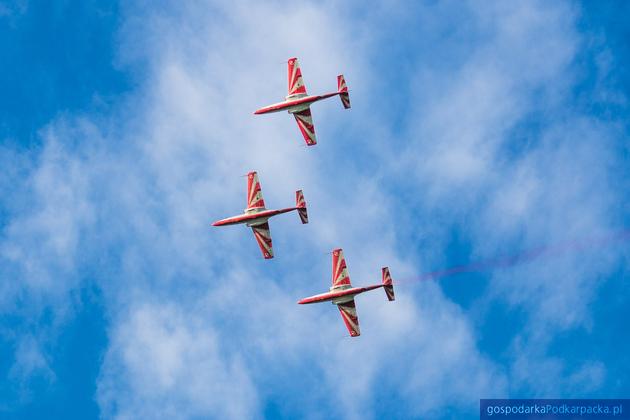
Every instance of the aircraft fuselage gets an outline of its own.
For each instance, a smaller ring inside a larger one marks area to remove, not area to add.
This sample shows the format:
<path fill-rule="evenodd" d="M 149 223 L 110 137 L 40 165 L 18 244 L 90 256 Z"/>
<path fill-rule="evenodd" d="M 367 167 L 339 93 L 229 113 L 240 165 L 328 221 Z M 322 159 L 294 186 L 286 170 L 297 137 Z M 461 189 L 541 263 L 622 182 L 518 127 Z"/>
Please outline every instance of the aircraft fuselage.
<path fill-rule="evenodd" d="M 382 283 L 377 285 L 373 285 L 362 287 L 336 288 L 333 288 L 328 292 L 305 298 L 297 302 L 300 304 L 306 304 L 317 303 L 327 301 L 332 301 L 333 304 L 343 303 L 351 300 L 357 295 L 365 292 L 383 287 Z"/>
<path fill-rule="evenodd" d="M 222 226 L 240 224 L 246 224 L 249 226 L 256 226 L 265 223 L 271 217 L 298 209 L 298 207 L 291 207 L 277 210 L 262 210 L 258 211 L 246 210 L 244 214 L 231 217 L 214 222 L 211 226 Z"/>
<path fill-rule="evenodd" d="M 255 114 L 264 114 L 277 112 L 286 110 L 290 113 L 294 113 L 302 111 L 308 108 L 312 103 L 335 96 L 340 94 L 340 92 L 335 92 L 322 95 L 310 95 L 304 96 L 300 95 L 296 95 L 292 97 L 287 97 L 285 101 L 260 108 L 253 113 Z"/>

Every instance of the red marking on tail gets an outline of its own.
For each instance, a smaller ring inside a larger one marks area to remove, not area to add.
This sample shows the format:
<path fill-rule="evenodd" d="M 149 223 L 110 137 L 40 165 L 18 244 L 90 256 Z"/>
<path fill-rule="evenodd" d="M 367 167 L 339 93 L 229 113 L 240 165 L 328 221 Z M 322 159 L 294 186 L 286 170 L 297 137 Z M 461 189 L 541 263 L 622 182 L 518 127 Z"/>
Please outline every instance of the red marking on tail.
<path fill-rule="evenodd" d="M 341 101 L 345 109 L 349 109 L 351 107 L 350 102 L 348 90 L 345 80 L 343 75 L 339 75 L 337 78 L 338 82 L 338 90 Z"/>
<path fill-rule="evenodd" d="M 389 301 L 393 301 L 395 300 L 395 296 L 394 292 L 393 283 L 388 267 L 383 267 L 382 270 L 382 283 L 387 297 Z"/>
<path fill-rule="evenodd" d="M 306 204 L 302 190 L 298 190 L 297 192 L 296 190 L 296 206 L 299 216 L 303 225 L 308 223 L 308 216 Z"/>

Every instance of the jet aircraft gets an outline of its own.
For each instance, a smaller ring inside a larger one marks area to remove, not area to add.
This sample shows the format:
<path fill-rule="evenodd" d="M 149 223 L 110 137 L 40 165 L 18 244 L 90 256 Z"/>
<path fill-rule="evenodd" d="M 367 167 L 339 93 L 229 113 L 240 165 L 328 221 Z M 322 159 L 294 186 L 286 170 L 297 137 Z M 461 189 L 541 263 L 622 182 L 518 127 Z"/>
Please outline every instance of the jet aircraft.
<path fill-rule="evenodd" d="M 270 259 L 274 256 L 268 219 L 274 216 L 296 210 L 303 224 L 308 223 L 307 207 L 302 190 L 296 191 L 296 206 L 277 210 L 266 210 L 263 198 L 260 184 L 258 177 L 257 172 L 253 171 L 247 174 L 247 207 L 244 211 L 244 214 L 231 217 L 214 222 L 212 226 L 221 226 L 239 224 L 245 224 L 252 228 L 255 237 L 265 259 Z"/>
<path fill-rule="evenodd" d="M 303 81 L 301 72 L 297 58 L 290 58 L 288 61 L 288 95 L 283 102 L 277 103 L 259 109 L 253 114 L 263 114 L 277 112 L 285 110 L 292 114 L 295 118 L 301 132 L 307 145 L 310 146 L 317 144 L 316 139 L 315 130 L 310 109 L 310 105 L 317 101 L 338 95 L 345 109 L 350 108 L 350 104 L 349 93 L 343 75 L 337 76 L 338 87 L 338 91 L 321 95 L 308 95 Z"/>
<path fill-rule="evenodd" d="M 342 249 L 335 249 L 332 253 L 332 286 L 328 292 L 301 299 L 298 303 L 303 304 L 320 303 L 318 302 L 330 301 L 338 306 L 342 318 L 351 336 L 355 337 L 360 335 L 359 323 L 354 298 L 356 295 L 379 288 L 383 288 L 389 301 L 395 300 L 392 278 L 387 267 L 382 267 L 382 284 L 373 285 L 362 287 L 352 287 L 347 269 L 345 260 Z"/>

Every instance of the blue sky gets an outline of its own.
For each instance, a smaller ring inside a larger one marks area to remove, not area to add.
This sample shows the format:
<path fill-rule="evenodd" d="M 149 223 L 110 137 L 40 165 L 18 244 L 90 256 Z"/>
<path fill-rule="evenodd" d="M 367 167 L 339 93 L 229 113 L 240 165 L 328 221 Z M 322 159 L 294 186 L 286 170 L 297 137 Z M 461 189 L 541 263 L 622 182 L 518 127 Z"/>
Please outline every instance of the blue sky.
<path fill-rule="evenodd" d="M 240 418 L 478 418 L 478 398 L 524 397 L 623 398 L 630 394 L 628 242 L 598 243 L 579 252 L 572 250 L 509 267 L 419 282 L 420 274 L 457 265 L 514 255 L 529 249 L 618 232 L 630 227 L 629 75 L 628 5 L 570 2 L 390 2 L 369 8 L 358 2 L 222 3 L 60 1 L 47 5 L 24 0 L 0 2 L 0 44 L 5 55 L 0 72 L 0 164 L 0 396 L 0 417 L 13 418 Z M 271 222 L 276 259 L 265 262 L 246 228 L 210 228 L 211 221 L 237 213 L 245 203 L 244 172 L 258 170 L 268 207 L 292 204 L 294 190 L 302 188 L 309 206 L 309 226 L 288 215 Z M 336 310 L 328 305 L 297 306 L 298 298 L 325 291 L 330 282 L 330 249 L 343 247 L 353 285 L 379 282 L 381 266 L 389 265 L 394 279 L 400 279 L 394 304 L 377 292 L 356 299 L 363 336 L 350 340 Z M 345 73 L 353 108 L 346 112 L 335 99 L 313 105 L 319 145 L 306 149 L 291 118 L 283 114 L 253 117 L 252 111 L 285 96 L 287 57 L 299 56 L 308 92 L 317 93 L 336 88 L 336 74 Z"/>

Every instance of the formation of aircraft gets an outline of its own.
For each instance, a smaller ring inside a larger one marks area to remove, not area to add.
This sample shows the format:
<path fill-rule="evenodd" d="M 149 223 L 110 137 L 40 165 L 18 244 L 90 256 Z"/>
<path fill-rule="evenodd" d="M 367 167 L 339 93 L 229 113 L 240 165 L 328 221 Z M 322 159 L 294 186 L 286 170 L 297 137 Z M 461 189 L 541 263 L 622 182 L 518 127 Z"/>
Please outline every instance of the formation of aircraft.
<path fill-rule="evenodd" d="M 338 248 L 332 251 L 332 285 L 328 292 L 298 300 L 299 305 L 330 301 L 338 307 L 342 318 L 351 336 L 356 337 L 360 335 L 359 323 L 354 298 L 359 294 L 379 288 L 383 288 L 389 301 L 395 300 L 393 284 L 388 267 L 382 267 L 382 283 L 361 287 L 352 287 L 342 249 Z M 318 101 L 338 95 L 345 109 L 350 108 L 349 92 L 343 74 L 337 77 L 338 91 L 321 95 L 308 95 L 305 87 L 297 58 L 289 58 L 288 63 L 288 94 L 284 101 L 258 109 L 254 114 L 264 114 L 285 111 L 293 115 L 307 145 L 311 146 L 317 144 L 310 105 Z M 296 191 L 296 206 L 275 210 L 266 209 L 257 172 L 253 171 L 247 174 L 247 207 L 242 214 L 216 221 L 211 225 L 218 226 L 245 224 L 250 227 L 265 259 L 271 259 L 274 255 L 268 219 L 274 216 L 296 210 L 303 224 L 309 223 L 305 199 L 301 190 Z"/>
<path fill-rule="evenodd" d="M 335 249 L 332 253 L 332 285 L 328 292 L 301 299 L 297 304 L 309 304 L 330 301 L 338 307 L 342 318 L 351 336 L 355 337 L 360 335 L 359 322 L 354 297 L 362 293 L 379 288 L 383 288 L 389 301 L 394 301 L 395 297 L 392 279 L 388 267 L 382 267 L 382 283 L 378 284 L 361 287 L 352 287 L 344 256 L 342 249 Z"/>
<path fill-rule="evenodd" d="M 277 112 L 285 110 L 293 115 L 302 134 L 307 145 L 311 146 L 317 143 L 310 105 L 315 102 L 338 95 L 345 109 L 350 108 L 350 104 L 349 93 L 343 75 L 337 76 L 338 87 L 338 91 L 321 95 L 308 95 L 303 81 L 301 72 L 297 58 L 290 58 L 288 61 L 288 96 L 286 96 L 285 101 L 266 106 L 255 111 L 254 114 L 264 114 Z"/>
<path fill-rule="evenodd" d="M 296 206 L 275 210 L 270 210 L 266 209 L 257 172 L 253 171 L 247 174 L 247 207 L 244 211 L 244 214 L 234 216 L 214 222 L 212 226 L 222 226 L 238 224 L 245 224 L 252 229 L 255 238 L 260 248 L 265 259 L 270 259 L 274 256 L 272 242 L 268 220 L 272 217 L 281 214 L 293 211 L 297 211 L 303 225 L 308 223 L 308 217 L 306 204 L 302 190 L 296 191 Z"/>

